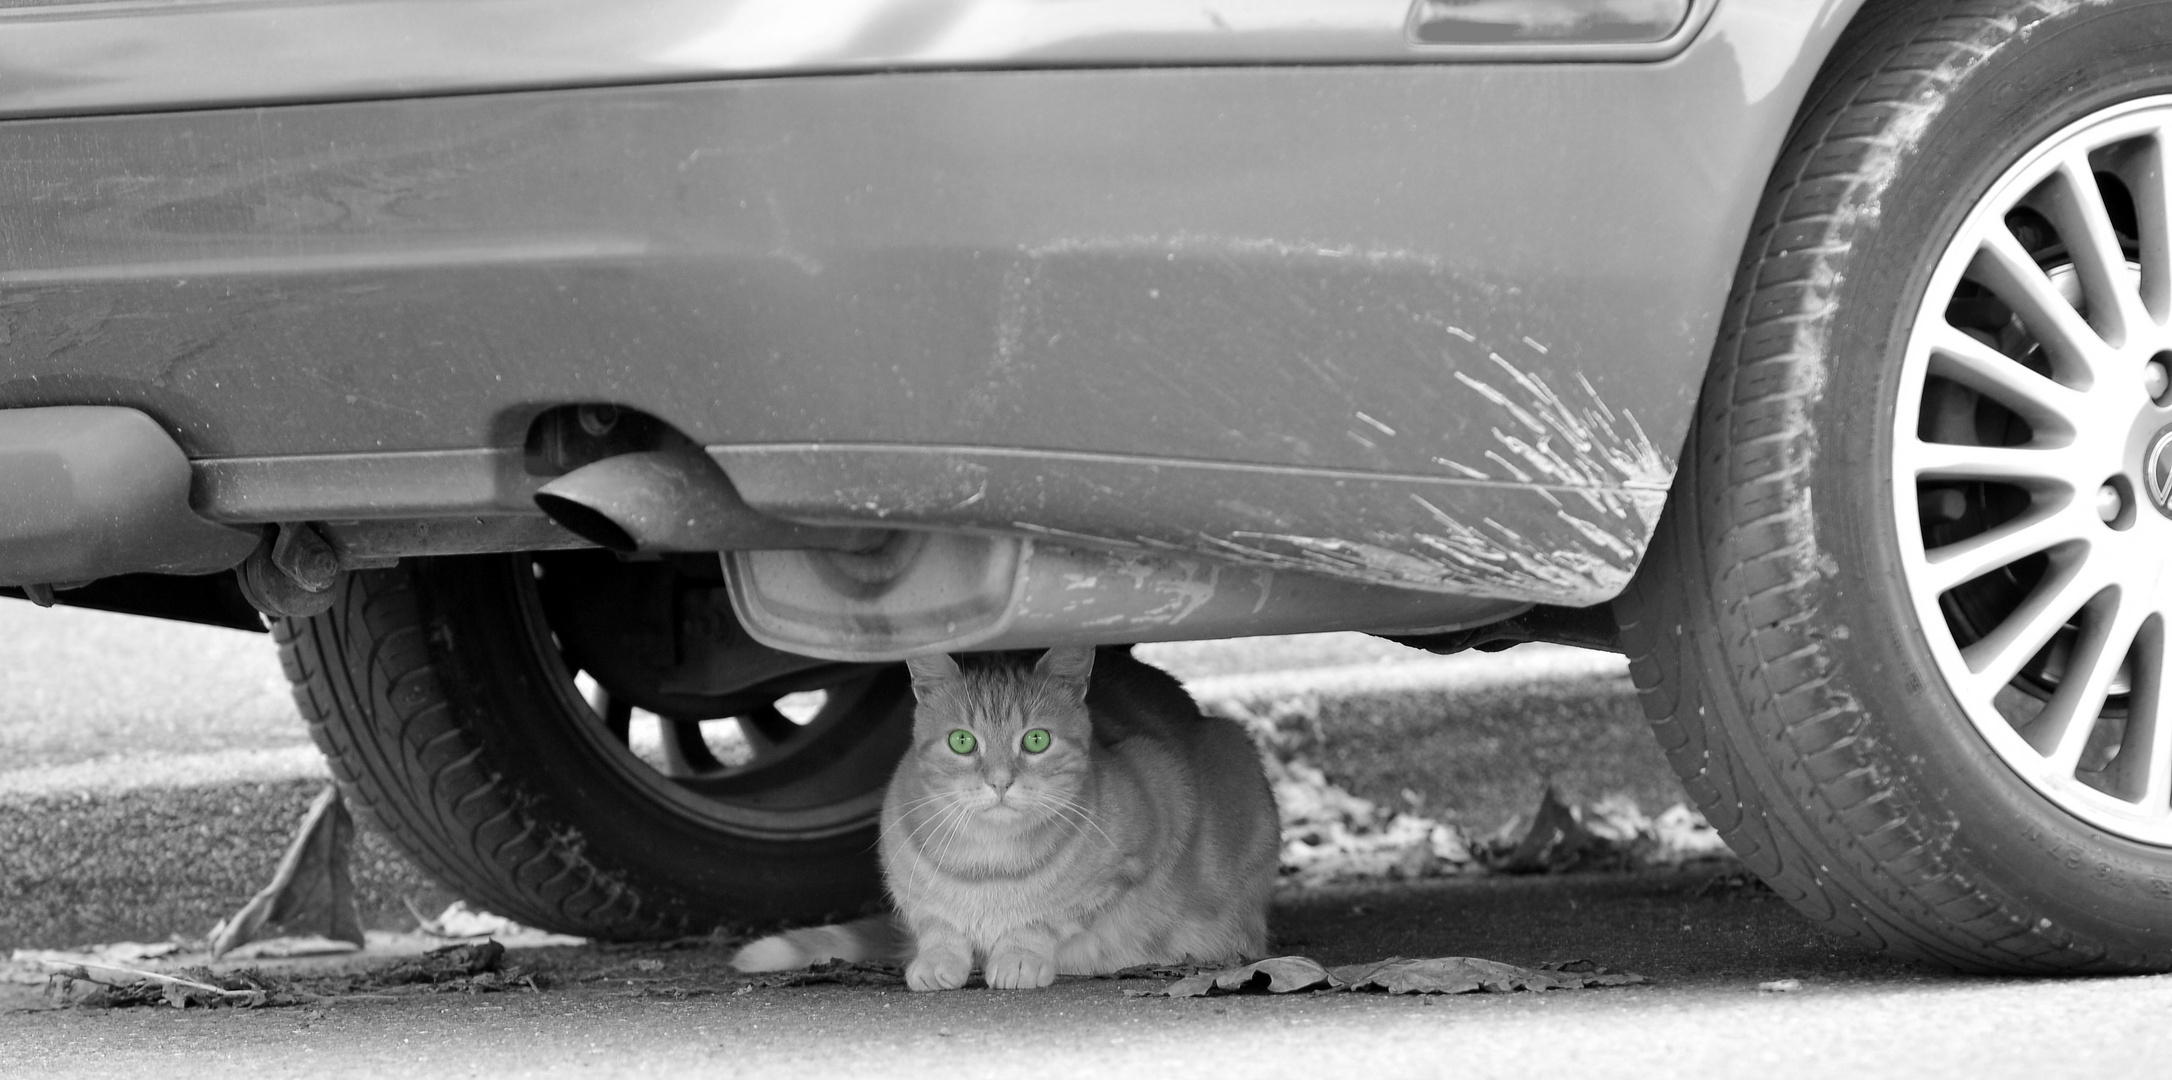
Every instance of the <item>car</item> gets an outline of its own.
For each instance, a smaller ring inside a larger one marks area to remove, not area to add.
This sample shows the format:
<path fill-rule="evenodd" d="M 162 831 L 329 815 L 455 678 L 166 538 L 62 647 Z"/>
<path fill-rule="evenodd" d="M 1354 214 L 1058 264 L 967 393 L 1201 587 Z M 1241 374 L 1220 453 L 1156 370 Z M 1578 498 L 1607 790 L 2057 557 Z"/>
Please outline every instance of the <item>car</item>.
<path fill-rule="evenodd" d="M 1969 971 L 2172 971 L 2172 6 L 2158 0 L 1300 0 L 1192 7 L 1121 0 L 866 0 L 816 7 L 755 0 L 254 0 L 244 3 L 0 3 L 0 583 L 21 598 L 271 631 L 314 737 L 361 815 L 468 900 L 532 926 L 631 939 L 824 918 L 876 901 L 875 810 L 911 727 L 907 656 L 1356 629 L 1443 651 L 1546 640 L 1625 653 L 1660 742 L 1696 804 L 1750 868 L 1810 918 L 1868 945 Z M 635 713 L 657 717 L 658 746 L 636 753 Z"/>

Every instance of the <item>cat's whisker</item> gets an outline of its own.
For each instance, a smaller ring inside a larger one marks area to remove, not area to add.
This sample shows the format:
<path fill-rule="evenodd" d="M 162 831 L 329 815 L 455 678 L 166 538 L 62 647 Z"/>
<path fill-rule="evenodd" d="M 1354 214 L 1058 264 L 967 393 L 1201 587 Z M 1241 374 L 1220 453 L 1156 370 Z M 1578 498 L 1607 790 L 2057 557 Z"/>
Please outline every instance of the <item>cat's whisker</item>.
<path fill-rule="evenodd" d="M 913 830 L 907 837 L 907 843 L 918 846 L 919 842 L 923 838 L 922 834 L 926 833 L 932 837 L 932 828 L 935 822 L 940 820 L 941 812 L 938 812 Z"/>
<path fill-rule="evenodd" d="M 1082 808 L 1073 807 L 1073 811 L 1078 815 L 1080 820 L 1099 834 L 1112 850 L 1121 850 L 1121 846 L 1117 842 L 1093 817 L 1090 812 Z"/>
<path fill-rule="evenodd" d="M 910 805 L 918 806 L 941 799 L 950 799 L 949 803 L 932 812 L 908 834 L 908 841 L 917 841 L 923 830 L 928 830 L 933 823 L 941 820 L 950 809 L 954 808 L 963 797 L 961 793 L 945 792 L 919 800 Z"/>
<path fill-rule="evenodd" d="M 947 790 L 943 790 L 905 801 L 897 806 L 899 810 L 908 810 L 928 803 L 959 796 L 961 793 Z"/>
<path fill-rule="evenodd" d="M 1062 816 L 1071 808 L 1047 793 L 1038 792 L 1019 795 L 1020 804 Z"/>
<path fill-rule="evenodd" d="M 915 814 L 932 816 L 956 799 L 952 793 L 942 793 L 937 795 L 915 800 L 899 807 L 899 818 L 902 820 Z"/>
<path fill-rule="evenodd" d="M 958 804 L 967 798 L 966 793 L 957 791 L 941 791 L 916 801 L 915 806 L 924 806 L 932 804 L 937 804 L 945 807 Z"/>
<path fill-rule="evenodd" d="M 940 866 L 947 865 L 947 858 L 949 850 L 963 832 L 963 827 L 970 817 L 970 808 L 964 808 L 949 819 L 947 826 L 942 832 L 942 837 L 935 853 L 930 859 L 931 863 Z M 962 801 L 959 806 L 964 807 Z"/>
<path fill-rule="evenodd" d="M 1034 794 L 1044 805 L 1079 814 L 1084 818 L 1091 819 L 1090 811 L 1081 803 L 1057 792 L 1044 790 Z"/>
<path fill-rule="evenodd" d="M 1087 838 L 1087 823 L 1060 808 L 1051 807 L 1053 818 L 1069 828 L 1072 835 L 1081 839 Z"/>
<path fill-rule="evenodd" d="M 1051 810 L 1059 819 L 1071 824 L 1078 835 L 1084 836 L 1086 828 L 1090 827 L 1114 848 L 1118 846 L 1113 839 L 1093 818 L 1091 814 L 1084 806 L 1057 793 L 1043 791 L 1024 796 L 1035 804 Z"/>
<path fill-rule="evenodd" d="M 925 874 L 932 875 L 943 862 L 943 853 L 970 816 L 970 808 L 961 800 L 951 802 L 935 813 L 922 827 L 927 834 L 923 837 L 918 835 L 921 830 L 917 830 L 907 841 L 920 852 L 920 869 Z"/>
<path fill-rule="evenodd" d="M 923 833 L 928 831 L 934 821 L 938 820 L 942 812 L 938 810 L 930 814 L 911 829 L 908 833 L 906 839 L 908 843 L 916 843 L 921 837 Z"/>
<path fill-rule="evenodd" d="M 927 841 L 918 845 L 923 851 L 934 846 L 939 839 L 950 834 L 966 815 L 967 810 L 962 797 L 950 802 L 932 816 L 924 825 L 928 830 Z M 917 837 L 919 830 L 915 830 L 912 839 Z"/>
<path fill-rule="evenodd" d="M 940 839 L 933 845 L 936 849 L 930 860 L 938 864 L 945 864 L 951 848 L 964 833 L 965 827 L 971 820 L 974 812 L 981 808 L 972 801 L 969 793 L 959 792 L 957 802 L 953 804 L 954 813 L 948 816 L 943 827 L 939 830 Z"/>

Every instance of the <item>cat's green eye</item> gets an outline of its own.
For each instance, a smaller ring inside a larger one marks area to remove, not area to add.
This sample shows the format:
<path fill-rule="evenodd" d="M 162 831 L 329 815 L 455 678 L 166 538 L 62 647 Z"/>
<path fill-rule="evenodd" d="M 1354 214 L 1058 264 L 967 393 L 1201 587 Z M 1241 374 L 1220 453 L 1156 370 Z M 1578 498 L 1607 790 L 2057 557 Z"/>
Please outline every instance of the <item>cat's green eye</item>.
<path fill-rule="evenodd" d="M 955 753 L 963 755 L 972 753 L 976 747 L 977 741 L 973 733 L 959 729 L 949 733 L 947 741 L 949 746 Z"/>
<path fill-rule="evenodd" d="M 1033 729 L 1024 733 L 1022 740 L 1023 749 L 1030 753 L 1040 753 L 1048 749 L 1051 741 L 1051 735 L 1044 729 Z"/>

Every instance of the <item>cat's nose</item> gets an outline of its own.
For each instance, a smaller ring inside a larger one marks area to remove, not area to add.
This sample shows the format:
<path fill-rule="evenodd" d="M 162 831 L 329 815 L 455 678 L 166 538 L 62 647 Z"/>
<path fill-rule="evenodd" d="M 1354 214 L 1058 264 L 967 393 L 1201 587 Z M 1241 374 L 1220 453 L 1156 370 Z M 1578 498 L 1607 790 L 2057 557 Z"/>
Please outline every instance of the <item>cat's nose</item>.
<path fill-rule="evenodd" d="M 998 798 L 1002 797 L 1012 785 L 1013 779 L 1008 775 L 994 775 L 986 778 L 987 785 Z"/>

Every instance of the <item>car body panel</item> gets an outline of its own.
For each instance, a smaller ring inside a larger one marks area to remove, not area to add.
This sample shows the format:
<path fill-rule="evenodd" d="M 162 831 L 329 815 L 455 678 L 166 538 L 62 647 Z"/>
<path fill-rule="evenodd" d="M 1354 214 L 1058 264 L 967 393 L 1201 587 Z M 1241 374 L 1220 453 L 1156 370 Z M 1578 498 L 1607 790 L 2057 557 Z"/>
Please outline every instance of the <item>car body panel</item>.
<path fill-rule="evenodd" d="M 1597 604 L 1625 586 L 1662 505 L 1753 205 L 1798 101 L 1851 6 L 1728 0 L 1677 57 L 1638 65 L 1465 63 L 918 72 L 752 79 L 0 123 L 11 260 L 0 272 L 0 407 L 117 403 L 158 417 L 195 462 L 200 511 L 228 522 L 532 513 L 520 441 L 537 413 L 565 402 L 609 402 L 654 414 L 711 449 L 754 507 L 805 520 L 993 531 L 1177 550 L 1361 581 L 1512 600 Z"/>
<path fill-rule="evenodd" d="M 1402 0 L 1262 0 L 1199 6 L 1144 0 L 848 0 L 813 8 L 799 0 L 0 0 L 0 117 L 139 111 L 715 79 L 916 70 L 1217 65 L 1222 64 L 1642 61 L 1673 55 L 1698 31 L 1714 0 L 1490 0 L 1449 3 Z"/>

